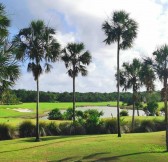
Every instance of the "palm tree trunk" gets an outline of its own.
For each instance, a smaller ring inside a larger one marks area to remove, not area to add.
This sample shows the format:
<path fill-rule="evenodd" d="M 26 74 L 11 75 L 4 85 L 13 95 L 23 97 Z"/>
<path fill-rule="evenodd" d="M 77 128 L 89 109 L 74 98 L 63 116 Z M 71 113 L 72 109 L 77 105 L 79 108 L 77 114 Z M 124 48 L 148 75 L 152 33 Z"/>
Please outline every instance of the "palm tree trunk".
<path fill-rule="evenodd" d="M 135 131 L 134 130 L 135 116 L 135 97 L 136 99 L 135 94 L 135 86 L 133 84 L 133 98 L 132 96 L 133 100 L 133 110 L 132 119 L 131 132 Z"/>
<path fill-rule="evenodd" d="M 135 117 L 135 102 L 133 100 L 133 108 L 132 121 L 131 132 L 135 131 L 134 130 Z"/>
<path fill-rule="evenodd" d="M 73 75 L 73 124 L 75 121 L 75 75 Z"/>
<path fill-rule="evenodd" d="M 118 44 L 117 51 L 117 123 L 118 133 L 118 137 L 121 137 L 120 124 L 120 116 L 119 109 L 120 95 L 120 80 L 119 65 L 120 65 L 119 62 L 120 64 L 119 59 L 119 55 L 120 45 L 119 47 L 120 43 L 120 36 L 118 39 L 118 43 L 117 46 Z"/>
<path fill-rule="evenodd" d="M 37 84 L 37 95 L 36 108 L 36 140 L 37 142 L 40 141 L 39 134 L 39 115 L 38 111 L 39 107 L 39 79 L 38 77 L 36 82 Z"/>
<path fill-rule="evenodd" d="M 164 80 L 164 86 L 165 92 L 164 101 L 165 111 L 165 115 L 166 129 L 166 149 L 168 152 L 168 113 L 167 100 L 167 94 L 168 96 L 167 91 L 167 77 L 165 77 Z"/>
<path fill-rule="evenodd" d="M 137 116 L 139 116 L 139 109 L 137 105 Z"/>

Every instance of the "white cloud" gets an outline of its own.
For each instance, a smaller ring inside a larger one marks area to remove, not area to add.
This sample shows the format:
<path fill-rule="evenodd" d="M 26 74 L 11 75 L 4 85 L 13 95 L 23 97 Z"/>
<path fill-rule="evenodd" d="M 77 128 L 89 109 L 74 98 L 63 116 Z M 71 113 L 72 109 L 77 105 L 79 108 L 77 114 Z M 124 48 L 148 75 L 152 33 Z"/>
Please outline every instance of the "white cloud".
<path fill-rule="evenodd" d="M 25 24 L 29 24 L 30 19 L 42 19 L 57 30 L 56 38 L 61 43 L 63 47 L 69 42 L 83 42 L 91 53 L 93 57 L 92 64 L 88 67 L 89 71 L 88 77 L 78 77 L 76 81 L 77 91 L 96 91 L 107 92 L 116 91 L 116 82 L 114 76 L 116 72 L 116 45 L 114 44 L 109 46 L 104 44 L 103 41 L 105 38 L 103 31 L 101 30 L 101 26 L 104 21 L 105 20 L 110 17 L 113 11 L 122 9 L 130 13 L 130 16 L 138 22 L 139 29 L 137 38 L 135 39 L 133 48 L 125 51 L 121 51 L 120 56 L 121 61 L 120 65 L 126 61 L 131 61 L 134 57 L 139 58 L 147 56 L 152 56 L 152 52 L 156 49 L 157 46 L 167 43 L 168 33 L 168 13 L 167 0 L 114 0 L 72 0 L 74 1 L 66 0 L 25 0 L 23 1 L 15 0 L 8 2 L 2 0 L 3 3 L 6 4 L 8 12 L 12 13 L 10 17 L 13 19 L 12 24 L 14 29 L 25 27 Z M 65 67 L 62 62 L 58 64 L 55 64 L 55 68 L 51 73 L 42 75 L 40 84 L 41 86 L 41 90 L 62 91 L 72 91 L 72 80 L 67 76 Z M 30 74 L 24 73 L 16 87 L 17 88 L 35 89 L 33 78 L 31 82 Z M 158 89 L 162 87 L 157 81 Z M 22 82 L 27 82 L 29 83 L 25 86 Z"/>

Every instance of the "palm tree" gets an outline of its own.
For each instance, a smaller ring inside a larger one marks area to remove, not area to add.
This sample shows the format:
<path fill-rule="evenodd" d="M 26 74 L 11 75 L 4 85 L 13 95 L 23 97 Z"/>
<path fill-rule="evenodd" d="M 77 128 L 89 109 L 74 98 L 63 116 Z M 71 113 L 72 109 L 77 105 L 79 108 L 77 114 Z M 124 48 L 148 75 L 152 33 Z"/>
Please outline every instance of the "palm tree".
<path fill-rule="evenodd" d="M 140 75 L 141 82 L 145 85 L 147 93 L 148 92 L 154 91 L 155 86 L 154 83 L 155 79 L 156 79 L 154 71 L 151 65 L 149 65 L 144 59 L 144 63 L 143 61 L 141 70 Z"/>
<path fill-rule="evenodd" d="M 5 8 L 5 7 L 1 2 L 0 4 L 0 41 L 2 44 L 2 40 L 7 36 L 8 32 L 7 27 L 9 27 L 10 23 L 10 21 L 6 15 Z"/>
<path fill-rule="evenodd" d="M 142 67 L 140 73 L 140 79 L 143 85 L 145 85 L 146 89 L 147 96 L 146 97 L 147 103 L 149 98 L 149 97 L 152 92 L 153 90 L 154 92 L 155 87 L 154 82 L 156 78 L 154 70 L 151 65 L 150 65 L 144 60 L 142 64 Z"/>
<path fill-rule="evenodd" d="M 153 65 L 154 70 L 157 74 L 159 78 L 163 84 L 164 96 L 165 115 L 166 127 L 166 147 L 168 152 L 168 109 L 167 105 L 168 95 L 167 78 L 168 80 L 168 44 L 167 46 L 166 44 L 162 46 L 157 49 L 157 50 L 153 52 L 154 57 L 153 61 L 152 59 L 147 59 L 147 61 L 148 63 Z"/>
<path fill-rule="evenodd" d="M 86 76 L 88 72 L 86 68 L 86 65 L 89 65 L 91 61 L 91 56 L 89 52 L 88 51 L 84 51 L 85 48 L 83 43 L 70 43 L 63 49 L 62 53 L 63 52 L 62 60 L 65 62 L 65 65 L 68 70 L 68 74 L 73 80 L 73 122 L 75 122 L 75 79 L 78 75 L 80 72 L 82 76 Z"/>
<path fill-rule="evenodd" d="M 139 77 L 141 69 L 141 62 L 137 59 L 133 59 L 133 60 L 132 64 L 127 63 L 123 63 L 123 68 L 120 72 L 120 85 L 123 86 L 124 91 L 125 90 L 132 88 L 133 94 L 133 109 L 132 122 L 132 126 L 131 128 L 133 132 L 134 129 L 134 124 L 135 108 L 135 102 L 137 101 L 138 93 L 138 89 L 140 88 L 141 84 L 140 77 Z"/>
<path fill-rule="evenodd" d="M 16 57 L 18 60 L 22 60 L 23 61 L 27 60 L 29 61 L 27 69 L 30 72 L 32 72 L 37 85 L 37 95 L 36 114 L 36 141 L 40 141 L 39 134 L 39 119 L 38 115 L 39 103 L 39 78 L 43 71 L 48 72 L 49 72 L 52 66 L 51 66 L 50 62 L 54 62 L 58 59 L 60 52 L 60 46 L 54 38 L 55 30 L 45 25 L 45 23 L 41 20 L 36 20 L 38 21 L 33 21 L 31 22 L 29 27 L 27 28 L 21 29 L 17 35 L 15 37 L 13 41 L 15 45 L 16 49 L 15 48 Z"/>
<path fill-rule="evenodd" d="M 104 29 L 105 34 L 107 37 L 104 41 L 105 43 L 109 45 L 115 42 L 117 42 L 117 90 L 118 94 L 117 101 L 117 114 L 118 132 L 118 137 L 121 137 L 120 124 L 119 103 L 120 99 L 120 88 L 119 90 L 120 76 L 119 69 L 120 63 L 119 61 L 120 49 L 126 50 L 124 49 L 131 48 L 133 43 L 133 42 L 137 35 L 137 28 L 138 28 L 137 24 L 134 20 L 129 18 L 129 14 L 124 11 L 115 11 L 112 15 L 111 19 L 109 21 L 105 21 L 102 26 L 103 31 Z"/>
<path fill-rule="evenodd" d="M 10 87 L 12 87 L 17 79 L 19 78 L 20 73 L 19 66 L 15 60 L 14 59 L 13 55 L 7 51 L 3 49 L 1 49 L 0 52 L 0 94 L 1 94 L 7 89 Z"/>
<path fill-rule="evenodd" d="M 8 31 L 7 27 L 9 27 L 10 23 L 10 21 L 7 16 L 5 11 L 5 7 L 1 2 L 0 4 L 0 94 L 2 94 L 5 90 L 14 85 L 15 81 L 19 78 L 20 73 L 19 66 L 13 56 L 12 53 L 13 46 L 9 43 L 7 39 L 8 33 Z"/>

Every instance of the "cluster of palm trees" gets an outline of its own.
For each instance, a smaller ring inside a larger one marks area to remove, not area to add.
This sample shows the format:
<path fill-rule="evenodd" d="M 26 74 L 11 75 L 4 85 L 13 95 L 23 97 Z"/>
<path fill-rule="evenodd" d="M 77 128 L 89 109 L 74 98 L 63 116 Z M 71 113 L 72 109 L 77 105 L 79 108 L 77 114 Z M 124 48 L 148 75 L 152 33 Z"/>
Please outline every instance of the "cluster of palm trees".
<path fill-rule="evenodd" d="M 20 30 L 10 43 L 7 38 L 8 34 L 8 28 L 10 24 L 10 21 L 7 16 L 5 11 L 5 7 L 0 3 L 0 93 L 14 84 L 19 77 L 20 73 L 18 61 L 28 62 L 27 70 L 32 72 L 37 85 L 36 126 L 36 141 L 40 141 L 39 134 L 39 119 L 38 115 L 39 103 L 39 77 L 44 72 L 49 72 L 52 67 L 52 63 L 54 63 L 60 59 L 64 61 L 65 65 L 68 70 L 67 73 L 73 80 L 73 121 L 75 121 L 75 79 L 80 72 L 82 76 L 87 76 L 87 71 L 86 67 L 91 61 L 91 54 L 87 51 L 85 51 L 84 43 L 69 43 L 63 50 L 55 38 L 55 30 L 47 26 L 42 20 L 32 21 L 28 27 Z M 168 45 L 164 45 L 153 52 L 153 59 L 146 57 L 142 63 L 138 59 L 134 59 L 132 63 L 124 63 L 122 68 L 120 71 L 120 50 L 125 50 L 132 47 L 134 39 L 136 38 L 138 26 L 137 22 L 130 18 L 128 13 L 124 11 L 114 11 L 111 18 L 102 24 L 102 29 L 106 36 L 105 43 L 109 45 L 116 42 L 117 44 L 117 90 L 118 94 L 117 105 L 118 137 L 121 137 L 119 108 L 120 94 L 120 85 L 126 90 L 132 87 L 134 102 L 136 99 L 136 94 L 141 85 L 145 85 L 148 93 L 149 92 L 154 89 L 154 81 L 156 78 L 156 74 L 163 83 L 163 89 L 165 109 L 166 131 L 166 140 L 167 152 L 168 150 L 168 117 L 167 100 L 168 90 L 167 86 L 168 72 Z M 135 101 L 133 107 L 133 120 L 134 122 Z"/>
<path fill-rule="evenodd" d="M 122 85 L 125 90 L 132 88 L 133 92 L 133 101 L 134 99 L 133 107 L 132 130 L 134 126 L 134 121 L 135 103 L 137 95 L 137 93 L 139 89 L 142 85 L 145 85 L 148 93 L 153 90 L 154 90 L 154 82 L 157 76 L 163 84 L 163 88 L 162 91 L 164 98 L 165 111 L 166 131 L 166 147 L 168 152 L 168 107 L 167 109 L 168 89 L 167 83 L 168 75 L 168 45 L 164 45 L 160 47 L 155 51 L 153 53 L 153 58 L 144 58 L 142 63 L 141 61 L 137 59 L 133 59 L 133 63 L 123 63 L 123 67 L 120 71 L 119 59 L 120 49 L 124 50 L 128 48 L 132 47 L 133 41 L 136 38 L 138 25 L 137 24 L 134 20 L 129 17 L 129 14 L 124 11 L 115 11 L 110 18 L 110 19 L 105 21 L 102 26 L 102 30 L 103 30 L 106 36 L 106 38 L 104 42 L 109 45 L 115 42 L 117 42 L 117 77 L 117 89 L 118 93 L 117 108 L 118 133 L 118 137 L 121 137 L 120 126 L 119 102 L 120 100 L 120 85 L 121 87 Z"/>
<path fill-rule="evenodd" d="M 56 40 L 54 36 L 56 34 L 54 29 L 46 26 L 43 20 L 32 21 L 28 27 L 20 30 L 18 34 L 14 38 L 10 44 L 6 42 L 8 34 L 7 28 L 10 22 L 6 15 L 4 6 L 0 3 L 0 31 L 1 35 L 0 36 L 1 40 L 0 57 L 0 88 L 3 89 L 8 88 L 13 85 L 18 78 L 20 74 L 19 66 L 17 61 L 28 62 L 27 70 L 32 73 L 37 85 L 36 112 L 36 141 L 40 141 L 39 134 L 39 113 L 38 115 L 39 109 L 39 79 L 40 75 L 44 72 L 50 72 L 52 67 L 52 63 L 54 63 L 60 59 L 64 61 L 65 65 L 68 70 L 68 74 L 73 80 L 73 121 L 75 121 L 75 79 L 80 72 L 83 77 L 87 75 L 86 65 L 89 65 L 91 61 L 91 55 L 89 51 L 85 51 L 85 47 L 83 43 L 70 43 L 62 50 L 60 45 Z M 10 60 L 13 59 L 13 61 Z"/>

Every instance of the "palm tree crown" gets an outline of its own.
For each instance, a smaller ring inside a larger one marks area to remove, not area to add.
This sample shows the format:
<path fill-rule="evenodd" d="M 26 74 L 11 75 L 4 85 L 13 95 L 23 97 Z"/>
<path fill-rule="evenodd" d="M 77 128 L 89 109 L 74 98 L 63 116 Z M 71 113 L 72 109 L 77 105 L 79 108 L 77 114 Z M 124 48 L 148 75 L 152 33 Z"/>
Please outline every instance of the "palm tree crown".
<path fill-rule="evenodd" d="M 5 7 L 1 2 L 0 4 L 0 40 L 1 42 L 3 38 L 7 36 L 8 32 L 7 27 L 9 27 L 10 23 L 10 21 L 6 15 L 5 8 Z"/>
<path fill-rule="evenodd" d="M 129 14 L 124 11 L 117 11 L 115 12 L 114 12 L 110 20 L 103 23 L 102 28 L 104 30 L 105 34 L 108 37 L 103 41 L 107 44 L 110 44 L 119 41 L 119 45 L 120 49 L 126 49 L 132 47 L 132 44 L 135 37 L 136 39 L 137 34 L 137 30 L 138 26 L 136 22 L 132 19 L 129 18 Z"/>
<path fill-rule="evenodd" d="M 62 59 L 65 63 L 66 68 L 68 69 L 68 73 L 70 77 L 76 76 L 74 77 L 78 76 L 78 75 L 80 72 L 82 76 L 86 76 L 87 75 L 87 71 L 85 65 L 89 65 L 91 61 L 91 56 L 89 52 L 87 51 L 86 51 L 83 53 L 82 53 L 84 49 L 84 44 L 82 43 L 77 44 L 75 43 L 69 43 L 66 48 L 64 48 L 62 52 L 65 54 L 62 57 Z"/>
<path fill-rule="evenodd" d="M 9 87 L 13 86 L 15 82 L 19 77 L 20 73 L 19 66 L 15 60 L 14 59 L 13 55 L 9 53 L 5 53 L 7 52 L 3 50 L 0 50 L 0 90 L 1 92 Z"/>
<path fill-rule="evenodd" d="M 19 60 L 25 61 L 23 60 L 29 60 L 28 68 L 28 71 L 32 71 L 35 80 L 37 80 L 37 79 L 43 71 L 43 69 L 42 65 L 43 65 L 46 72 L 50 71 L 51 66 L 52 67 L 49 63 L 49 62 L 53 62 L 57 60 L 59 56 L 60 50 L 60 46 L 54 38 L 53 36 L 55 33 L 54 29 L 51 28 L 46 26 L 43 21 L 39 20 L 35 21 L 32 21 L 29 27 L 21 30 L 20 31 L 18 35 L 17 34 L 13 42 L 15 43 L 16 51 L 15 49 L 16 57 Z"/>
<path fill-rule="evenodd" d="M 140 88 L 141 84 L 140 78 L 141 66 L 141 62 L 137 59 L 133 59 L 133 60 L 132 64 L 128 63 L 123 63 L 123 70 L 121 70 L 120 75 L 121 76 L 120 79 L 120 85 L 124 87 L 125 90 L 132 88 L 133 88 L 134 91 L 136 91 Z"/>

